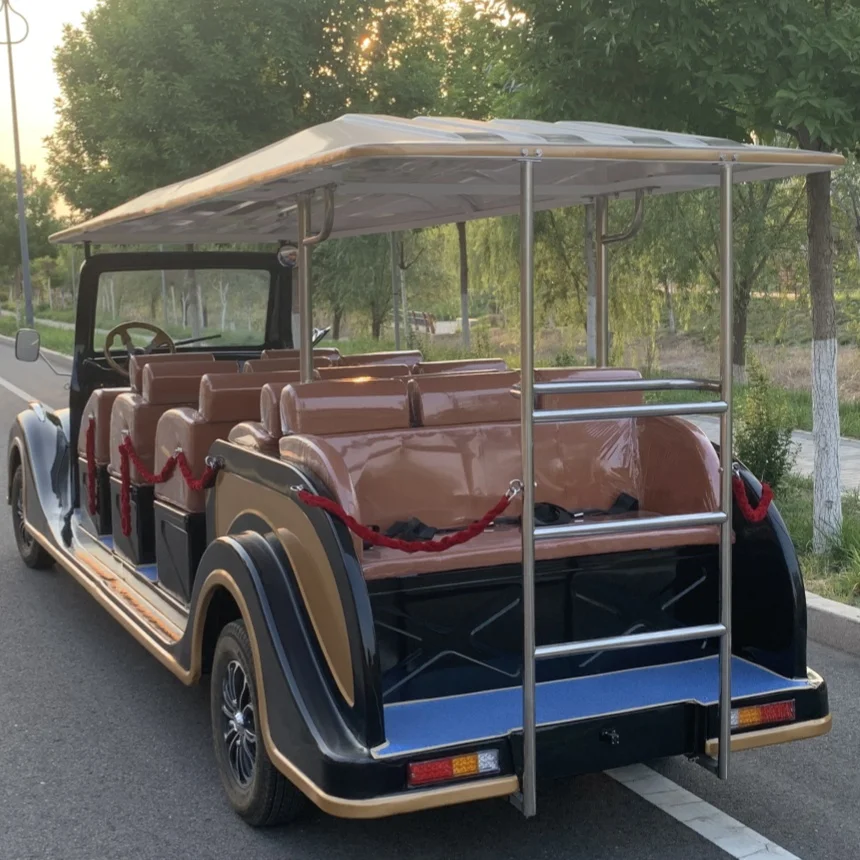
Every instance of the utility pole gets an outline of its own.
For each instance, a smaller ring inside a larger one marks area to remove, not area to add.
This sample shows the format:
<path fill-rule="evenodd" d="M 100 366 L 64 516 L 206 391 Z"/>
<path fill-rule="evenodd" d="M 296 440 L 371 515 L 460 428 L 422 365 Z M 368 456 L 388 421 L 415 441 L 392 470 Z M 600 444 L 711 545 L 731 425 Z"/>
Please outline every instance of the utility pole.
<path fill-rule="evenodd" d="M 6 38 L 4 43 L 7 47 L 10 87 L 10 92 L 16 175 L 18 220 L 22 273 L 22 283 L 25 302 L 25 318 L 27 326 L 32 328 L 34 324 L 26 215 L 26 207 L 18 128 L 12 46 L 23 42 L 29 34 L 29 25 L 25 18 L 15 10 L 11 10 L 25 25 L 25 33 L 20 39 L 12 40 L 11 35 L 9 15 L 11 7 L 10 0 L 0 0 L 4 15 Z"/>

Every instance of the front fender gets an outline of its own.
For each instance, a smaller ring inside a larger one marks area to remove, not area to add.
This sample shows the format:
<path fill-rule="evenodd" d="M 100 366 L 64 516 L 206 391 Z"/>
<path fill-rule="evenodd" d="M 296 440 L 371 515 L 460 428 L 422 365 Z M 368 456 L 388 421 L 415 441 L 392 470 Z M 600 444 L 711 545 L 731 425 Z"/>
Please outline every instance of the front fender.
<path fill-rule="evenodd" d="M 26 522 L 32 527 L 56 543 L 58 538 L 62 515 L 71 506 L 70 477 L 69 471 L 70 457 L 69 443 L 70 431 L 69 408 L 54 410 L 34 400 L 17 415 L 10 431 L 7 452 L 7 503 L 11 502 L 11 483 L 16 467 L 21 464 L 24 470 L 24 501 Z"/>

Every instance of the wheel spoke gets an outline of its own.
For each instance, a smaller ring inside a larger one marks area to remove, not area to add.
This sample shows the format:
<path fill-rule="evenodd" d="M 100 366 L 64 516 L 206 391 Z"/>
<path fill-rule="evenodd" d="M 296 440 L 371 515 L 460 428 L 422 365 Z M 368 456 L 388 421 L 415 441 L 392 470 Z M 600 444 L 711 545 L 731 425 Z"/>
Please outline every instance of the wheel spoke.
<path fill-rule="evenodd" d="M 253 778 L 256 759 L 257 741 L 257 731 L 250 679 L 240 660 L 231 660 L 226 667 L 221 685 L 222 735 L 232 776 L 239 785 L 246 786 Z"/>

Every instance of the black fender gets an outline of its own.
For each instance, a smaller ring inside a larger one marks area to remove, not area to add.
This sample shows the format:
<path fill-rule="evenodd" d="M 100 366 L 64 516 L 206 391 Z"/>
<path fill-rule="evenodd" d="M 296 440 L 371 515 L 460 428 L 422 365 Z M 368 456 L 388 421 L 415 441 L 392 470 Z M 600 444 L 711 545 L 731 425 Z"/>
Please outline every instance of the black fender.
<path fill-rule="evenodd" d="M 807 674 L 807 610 L 804 584 L 798 556 L 790 535 L 776 505 L 772 502 L 764 519 L 759 523 L 749 523 L 735 504 L 732 520 L 736 541 L 733 553 L 733 639 L 736 651 L 786 677 L 806 678 Z M 763 486 L 748 468 L 738 462 L 738 473 L 754 506 L 761 500 Z"/>
<path fill-rule="evenodd" d="M 58 542 L 62 519 L 72 507 L 72 497 L 70 479 L 70 417 L 68 408 L 55 410 L 33 400 L 17 417 L 10 431 L 7 452 L 8 462 L 7 503 L 11 502 L 11 483 L 15 470 L 19 464 L 23 465 L 25 489 L 25 516 L 28 524 L 54 543 Z"/>
<path fill-rule="evenodd" d="M 301 597 L 289 567 L 288 559 L 276 537 L 249 530 L 216 538 L 205 551 L 197 571 L 191 603 L 191 617 L 196 619 L 177 646 L 177 656 L 184 665 L 194 664 L 193 647 L 202 639 L 198 625 L 205 624 L 205 603 L 215 589 L 226 587 L 238 605 L 255 650 L 259 689 L 262 700 L 260 718 L 269 754 L 276 766 L 307 793 L 309 785 L 335 796 L 346 798 L 365 798 L 402 790 L 404 776 L 403 765 L 374 760 L 366 737 L 361 737 L 345 717 L 325 673 L 322 658 L 302 606 Z"/>

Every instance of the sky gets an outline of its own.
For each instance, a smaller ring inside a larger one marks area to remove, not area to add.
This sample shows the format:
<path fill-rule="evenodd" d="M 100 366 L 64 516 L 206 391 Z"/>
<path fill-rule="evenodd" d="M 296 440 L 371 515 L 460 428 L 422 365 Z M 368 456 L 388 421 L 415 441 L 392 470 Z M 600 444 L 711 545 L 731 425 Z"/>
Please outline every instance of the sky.
<path fill-rule="evenodd" d="M 43 139 L 51 133 L 55 122 L 54 101 L 59 92 L 52 64 L 53 50 L 61 43 L 64 23 L 80 24 L 83 13 L 96 5 L 99 0 L 12 0 L 12 8 L 23 14 L 29 23 L 30 31 L 26 41 L 13 47 L 19 130 L 22 162 L 26 165 L 33 165 L 42 176 L 45 171 L 45 153 Z M 0 163 L 14 167 L 14 156 L 7 54 L 5 44 L 0 50 Z M 10 22 L 13 40 L 24 32 L 24 24 L 10 13 Z M 5 39 L 4 23 L 0 15 L 0 39 Z"/>

